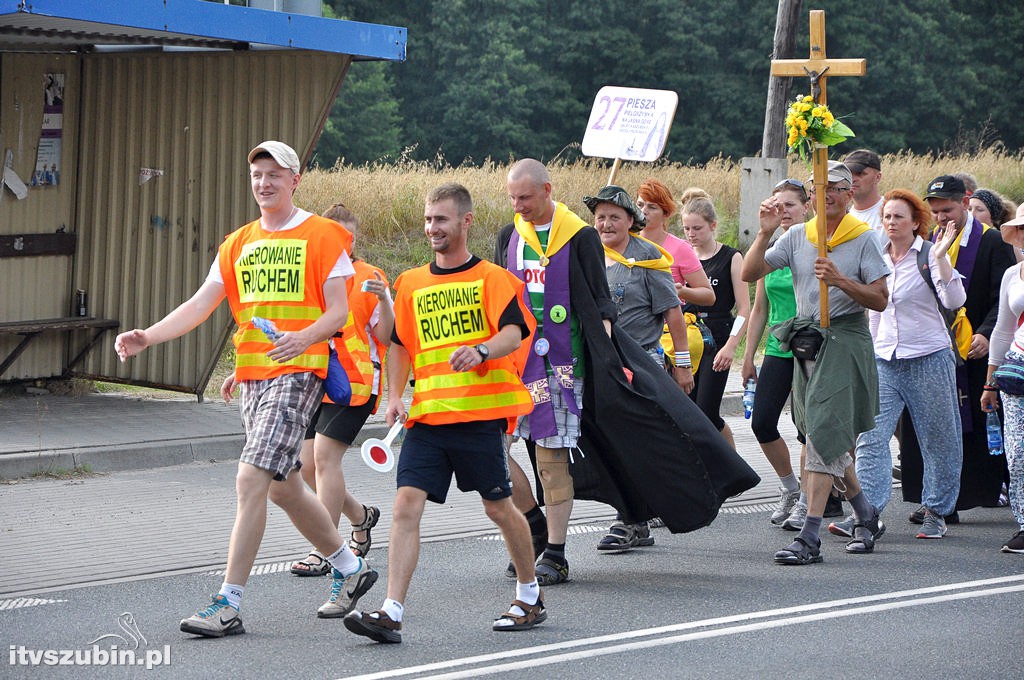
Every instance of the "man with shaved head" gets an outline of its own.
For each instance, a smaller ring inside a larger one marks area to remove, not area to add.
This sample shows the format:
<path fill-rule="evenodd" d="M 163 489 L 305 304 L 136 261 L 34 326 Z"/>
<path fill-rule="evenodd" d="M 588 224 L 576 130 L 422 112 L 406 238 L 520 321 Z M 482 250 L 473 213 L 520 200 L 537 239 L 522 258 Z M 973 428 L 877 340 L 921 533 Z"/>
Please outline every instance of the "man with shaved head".
<path fill-rule="evenodd" d="M 546 520 L 529 493 L 525 476 L 510 458 L 515 505 L 526 512 L 534 538 L 535 552 L 539 552 L 546 533 L 546 542 L 536 568 L 538 582 L 545 587 L 570 580 L 565 548 L 568 521 L 573 507 L 574 487 L 569 471 L 569 452 L 578 445 L 585 378 L 584 346 L 588 342 L 575 309 L 583 295 L 595 302 L 606 333 L 610 336 L 616 313 L 607 284 L 602 243 L 597 232 L 563 204 L 551 200 L 552 184 L 547 168 L 534 158 L 516 161 L 508 173 L 507 190 L 515 214 L 514 221 L 499 233 L 495 260 L 525 282 L 528 301 L 538 323 L 522 378 L 535 402 L 532 413 L 520 418 L 515 434 L 536 445 L 536 466 L 548 511 Z"/>

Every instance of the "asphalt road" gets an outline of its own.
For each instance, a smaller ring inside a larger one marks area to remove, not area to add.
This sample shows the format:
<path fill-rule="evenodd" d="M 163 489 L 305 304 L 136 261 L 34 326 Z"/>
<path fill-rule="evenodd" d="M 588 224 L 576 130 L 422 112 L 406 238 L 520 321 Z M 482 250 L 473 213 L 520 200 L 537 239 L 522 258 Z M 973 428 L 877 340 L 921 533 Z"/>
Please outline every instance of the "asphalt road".
<path fill-rule="evenodd" d="M 224 639 L 198 639 L 178 632 L 177 621 L 202 607 L 221 580 L 214 571 L 137 578 L 44 593 L 35 606 L 2 605 L 0 625 L 9 655 L 3 677 L 122 677 L 322 678 L 515 677 L 518 672 L 546 678 L 760 678 L 820 675 L 831 677 L 1019 678 L 1024 648 L 1024 559 L 997 551 L 1006 530 L 1006 509 L 979 510 L 941 541 L 917 541 L 904 517 L 913 507 L 897 502 L 888 514 L 892 525 L 872 556 L 846 556 L 839 538 L 824 539 L 824 564 L 787 568 L 771 564 L 771 554 L 793 536 L 768 525 L 762 506 L 733 506 L 706 529 L 682 536 L 655 530 L 657 545 L 620 555 L 598 554 L 594 547 L 605 526 L 601 521 L 575 526 L 568 542 L 573 582 L 545 590 L 550 619 L 533 631 L 495 634 L 489 625 L 513 597 L 513 583 L 501 574 L 507 559 L 495 534 L 426 542 L 407 603 L 403 645 L 379 645 L 347 633 L 339 620 L 317 620 L 314 609 L 326 599 L 329 579 L 291 577 L 282 561 L 263 565 L 249 581 L 242 611 L 248 634 Z M 120 666 L 34 667 L 14 663 L 20 650 L 89 650 L 96 637 L 119 633 L 119 649 L 132 649 L 132 639 L 117 624 L 123 612 L 134 616 L 140 651 L 169 656 L 169 663 L 145 670 Z M 60 545 L 39 564 L 74 576 L 75 564 L 60 564 Z M 375 609 L 384 596 L 384 579 L 364 598 L 361 608 Z M 374 548 L 370 561 L 385 573 L 386 550 Z M 152 564 L 154 574 L 166 566 L 157 557 Z"/>

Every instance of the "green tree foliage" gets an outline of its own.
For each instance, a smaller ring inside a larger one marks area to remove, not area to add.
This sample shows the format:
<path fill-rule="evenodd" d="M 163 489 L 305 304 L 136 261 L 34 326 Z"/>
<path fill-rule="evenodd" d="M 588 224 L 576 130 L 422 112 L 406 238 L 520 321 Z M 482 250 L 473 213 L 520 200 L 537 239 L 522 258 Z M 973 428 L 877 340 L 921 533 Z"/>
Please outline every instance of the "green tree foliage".
<path fill-rule="evenodd" d="M 664 154 L 672 160 L 702 162 L 719 154 L 736 158 L 757 153 L 760 146 L 777 3 L 730 0 L 646 0 L 638 4 L 604 0 L 509 0 L 503 4 L 484 0 L 327 0 L 339 16 L 408 27 L 408 62 L 383 65 L 384 81 L 363 94 L 379 105 L 392 104 L 395 118 L 358 105 L 344 114 L 368 141 L 380 126 L 389 132 L 371 151 L 355 144 L 332 111 L 331 133 L 348 161 L 372 160 L 411 147 L 413 158 L 430 159 L 440 153 L 452 164 L 534 156 L 542 159 L 576 154 L 596 92 L 605 84 L 675 90 L 681 99 Z M 869 146 L 881 152 L 972 151 L 972 147 L 999 142 L 1012 149 L 1024 148 L 1024 128 L 1016 124 L 1024 101 L 1024 4 L 990 0 L 896 0 L 885 3 L 855 3 L 821 0 L 813 7 L 825 9 L 829 57 L 867 58 L 867 78 L 834 78 L 829 85 L 829 105 L 858 133 L 848 147 Z M 807 12 L 803 12 L 795 57 L 808 54 Z M 799 78 L 793 85 L 793 94 L 809 90 Z M 329 165 L 331 151 L 324 147 L 321 163 Z M 350 77 L 342 92 L 360 84 Z"/>
<path fill-rule="evenodd" d="M 342 157 L 347 163 L 360 164 L 397 158 L 402 149 L 402 132 L 398 101 L 394 94 L 393 76 L 389 64 L 382 62 L 352 62 L 314 152 L 314 162 L 325 167 L 331 167 Z"/>

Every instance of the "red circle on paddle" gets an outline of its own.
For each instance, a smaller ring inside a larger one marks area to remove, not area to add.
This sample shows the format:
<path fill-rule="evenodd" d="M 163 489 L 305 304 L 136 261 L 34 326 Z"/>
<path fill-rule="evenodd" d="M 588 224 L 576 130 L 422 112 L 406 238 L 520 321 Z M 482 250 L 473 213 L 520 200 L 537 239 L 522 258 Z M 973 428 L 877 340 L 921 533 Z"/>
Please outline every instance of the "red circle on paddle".
<path fill-rule="evenodd" d="M 370 458 L 378 465 L 383 465 L 387 463 L 389 455 L 389 452 L 383 447 L 379 445 L 375 445 L 370 449 L 369 454 Z"/>

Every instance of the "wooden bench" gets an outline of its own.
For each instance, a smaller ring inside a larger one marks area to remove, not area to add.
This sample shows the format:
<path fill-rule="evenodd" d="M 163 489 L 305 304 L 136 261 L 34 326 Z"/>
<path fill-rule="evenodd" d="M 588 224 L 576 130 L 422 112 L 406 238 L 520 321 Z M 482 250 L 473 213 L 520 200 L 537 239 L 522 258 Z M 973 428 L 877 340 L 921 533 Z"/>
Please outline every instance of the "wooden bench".
<path fill-rule="evenodd" d="M 75 366 L 83 360 L 90 349 L 95 346 L 106 332 L 119 326 L 118 320 L 89 317 L 64 317 L 58 318 L 11 322 L 0 322 L 0 335 L 19 335 L 23 338 L 0 364 L 0 377 L 13 364 L 35 337 L 46 332 L 72 332 L 85 329 L 95 329 L 95 333 L 88 342 L 68 364 L 64 369 L 62 377 L 68 377 Z"/>

